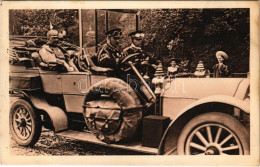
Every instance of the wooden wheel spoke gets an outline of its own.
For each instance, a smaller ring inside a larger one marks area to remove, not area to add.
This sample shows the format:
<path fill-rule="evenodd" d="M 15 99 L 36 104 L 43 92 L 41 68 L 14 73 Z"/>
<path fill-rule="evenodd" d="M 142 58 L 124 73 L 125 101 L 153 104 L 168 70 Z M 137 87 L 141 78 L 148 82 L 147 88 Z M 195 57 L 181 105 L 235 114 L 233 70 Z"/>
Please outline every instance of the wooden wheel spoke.
<path fill-rule="evenodd" d="M 20 125 L 21 124 L 21 120 L 20 119 L 16 119 L 14 120 L 18 126 L 18 123 Z"/>
<path fill-rule="evenodd" d="M 193 147 L 203 151 L 206 151 L 206 147 L 200 145 L 192 142 L 189 144 L 192 148 Z"/>
<path fill-rule="evenodd" d="M 28 128 L 24 127 L 24 136 L 27 136 L 27 129 Z"/>
<path fill-rule="evenodd" d="M 23 137 L 24 135 L 24 129 L 25 128 L 21 127 L 21 131 L 20 132 Z"/>
<path fill-rule="evenodd" d="M 25 116 L 27 119 L 30 118 L 30 115 L 28 111 L 26 111 Z"/>
<path fill-rule="evenodd" d="M 222 151 L 227 151 L 232 150 L 239 149 L 239 146 L 237 145 L 235 146 L 233 146 L 222 148 Z"/>
<path fill-rule="evenodd" d="M 20 130 L 21 126 L 22 125 L 16 125 L 17 129 Z"/>
<path fill-rule="evenodd" d="M 31 122 L 31 118 L 30 117 L 25 119 L 27 123 L 30 122 Z"/>
<path fill-rule="evenodd" d="M 22 119 L 23 116 L 23 110 L 20 108 L 17 112 Z M 18 113 L 18 111 L 19 111 L 19 112 Z"/>
<path fill-rule="evenodd" d="M 27 125 L 31 127 L 32 125 L 32 123 L 31 122 L 27 122 Z"/>
<path fill-rule="evenodd" d="M 28 129 L 30 128 L 26 126 L 27 131 L 31 134 L 32 129 Z"/>
<path fill-rule="evenodd" d="M 220 146 L 221 146 L 227 142 L 227 141 L 233 137 L 233 135 L 231 134 L 227 136 L 220 144 Z"/>
<path fill-rule="evenodd" d="M 199 131 L 198 131 L 195 133 L 196 135 L 205 146 L 208 146 L 209 143 L 207 141 Z"/>
<path fill-rule="evenodd" d="M 219 138 L 222 131 L 222 128 L 220 127 L 219 126 L 215 139 L 215 141 L 213 142 L 218 143 Z"/>
<path fill-rule="evenodd" d="M 208 136 L 209 143 L 212 143 L 213 142 L 212 138 L 212 134 L 211 131 L 210 126 L 207 126 L 206 128 L 207 132 L 207 136 Z"/>
<path fill-rule="evenodd" d="M 21 114 L 17 112 L 15 115 L 15 119 L 21 119 L 22 118 Z"/>

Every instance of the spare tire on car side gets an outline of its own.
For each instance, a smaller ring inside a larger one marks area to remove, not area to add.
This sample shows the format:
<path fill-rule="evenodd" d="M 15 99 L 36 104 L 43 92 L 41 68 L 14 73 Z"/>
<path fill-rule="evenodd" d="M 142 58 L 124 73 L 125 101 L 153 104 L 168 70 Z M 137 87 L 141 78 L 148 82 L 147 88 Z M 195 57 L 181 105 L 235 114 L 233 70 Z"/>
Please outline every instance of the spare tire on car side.
<path fill-rule="evenodd" d="M 90 87 L 85 96 L 84 103 L 84 110 L 83 112 L 85 121 L 88 128 L 101 140 L 107 143 L 115 143 L 124 140 L 128 140 L 132 138 L 135 134 L 142 117 L 142 107 L 138 98 L 136 94 L 131 87 L 130 87 L 123 81 L 119 79 L 115 78 L 107 78 L 109 79 L 102 80 L 96 83 Z M 108 127 L 113 127 L 113 130 L 106 130 L 110 128 Z M 104 104 L 107 102 L 108 105 Z"/>

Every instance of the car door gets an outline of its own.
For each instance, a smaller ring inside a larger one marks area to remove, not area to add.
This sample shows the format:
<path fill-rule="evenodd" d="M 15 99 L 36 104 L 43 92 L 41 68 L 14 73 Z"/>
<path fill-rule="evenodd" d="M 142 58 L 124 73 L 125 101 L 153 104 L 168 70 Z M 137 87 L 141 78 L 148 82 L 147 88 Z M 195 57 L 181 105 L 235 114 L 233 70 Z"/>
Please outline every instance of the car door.
<path fill-rule="evenodd" d="M 65 73 L 61 73 L 61 82 L 63 95 L 66 108 L 67 112 L 71 112 L 82 113 L 82 107 L 85 93 L 86 93 L 88 88 L 95 83 L 103 79 L 107 78 L 107 76 L 101 75 L 94 75 L 84 72 L 67 72 Z"/>

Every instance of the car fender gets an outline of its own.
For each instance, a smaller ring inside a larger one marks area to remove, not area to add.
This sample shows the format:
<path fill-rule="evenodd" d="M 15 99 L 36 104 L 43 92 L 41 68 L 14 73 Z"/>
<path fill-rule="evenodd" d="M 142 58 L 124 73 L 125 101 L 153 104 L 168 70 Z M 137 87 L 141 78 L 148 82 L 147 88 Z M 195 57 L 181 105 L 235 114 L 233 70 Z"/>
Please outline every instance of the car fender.
<path fill-rule="evenodd" d="M 55 106 L 49 105 L 45 98 L 44 94 L 40 92 L 36 91 L 27 92 L 21 91 L 22 94 L 28 98 L 29 98 L 34 107 L 37 109 L 45 111 L 49 116 L 51 120 L 51 122 L 54 128 L 54 132 L 65 130 L 68 128 L 68 120 L 67 116 L 64 111 L 60 108 Z"/>
<path fill-rule="evenodd" d="M 158 148 L 158 154 L 162 154 L 162 149 L 167 141 L 170 141 L 168 138 L 166 142 L 166 138 L 170 136 L 172 136 L 169 138 L 173 138 L 177 136 L 175 134 L 175 136 L 170 134 L 169 136 L 170 131 L 175 132 L 171 130 L 174 129 L 175 123 L 178 119 L 179 118 L 185 113 L 197 106 L 209 103 L 221 103 L 230 105 L 240 109 L 245 112 L 249 114 L 250 112 L 250 105 L 249 100 L 244 100 L 244 101 L 234 97 L 225 95 L 214 95 L 204 98 L 200 99 L 190 104 L 181 110 L 177 116 L 173 119 L 165 131 Z"/>

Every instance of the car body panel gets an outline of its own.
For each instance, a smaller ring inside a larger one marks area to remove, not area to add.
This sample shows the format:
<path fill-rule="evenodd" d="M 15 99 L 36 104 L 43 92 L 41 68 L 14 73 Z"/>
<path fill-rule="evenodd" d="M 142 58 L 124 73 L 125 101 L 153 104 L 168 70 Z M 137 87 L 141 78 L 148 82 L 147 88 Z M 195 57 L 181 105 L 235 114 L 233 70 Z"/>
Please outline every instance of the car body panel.
<path fill-rule="evenodd" d="M 84 95 L 63 95 L 65 103 L 66 111 L 69 112 L 79 113 L 83 113 L 83 108 L 82 108 L 84 100 Z"/>
<path fill-rule="evenodd" d="M 92 75 L 87 73 L 81 72 L 72 72 L 68 73 L 62 73 L 61 76 L 61 82 L 63 94 L 65 105 L 67 112 L 83 113 L 81 112 L 83 112 L 83 107 L 82 109 L 84 99 L 84 95 L 85 95 L 89 87 L 94 84 L 94 83 L 107 78 L 107 76 L 103 75 Z"/>
<path fill-rule="evenodd" d="M 45 111 L 49 116 L 51 120 L 51 122 L 54 128 L 54 132 L 58 132 L 64 130 L 66 130 L 68 127 L 68 119 L 66 113 L 61 108 L 48 104 L 43 93 L 38 91 L 31 91 L 27 92 L 20 92 L 23 94 L 28 98 L 30 99 L 35 108 Z"/>
<path fill-rule="evenodd" d="M 168 97 L 166 98 L 162 98 L 162 115 L 168 117 L 172 118 L 171 119 L 175 118 L 178 114 L 179 112 L 177 111 L 180 111 L 185 107 L 195 101 L 196 101 L 196 99 L 188 98 L 172 98 Z"/>
<path fill-rule="evenodd" d="M 205 97 L 213 95 L 225 95 L 234 96 L 238 87 L 238 86 L 243 79 L 239 78 L 177 78 L 170 81 L 166 82 L 164 87 L 165 89 L 162 95 L 162 97 L 189 98 L 199 99 Z"/>
<path fill-rule="evenodd" d="M 236 93 L 234 97 L 238 98 L 239 99 L 243 100 L 248 97 L 250 97 L 250 80 L 248 79 L 243 79 L 241 83 L 240 83 L 238 88 L 237 89 Z"/>
<path fill-rule="evenodd" d="M 244 83 L 245 86 L 248 82 L 241 78 L 206 78 L 177 78 L 175 79 L 166 81 L 164 85 L 164 89 L 161 95 L 162 99 L 162 108 L 163 108 L 162 112 L 164 116 L 168 116 L 173 119 L 186 107 L 190 104 L 200 99 L 206 98 L 211 96 L 222 95 L 226 97 L 234 97 L 239 87 L 240 83 Z M 246 89 L 244 85 L 243 89 Z M 245 92 L 241 93 L 245 95 Z M 237 96 L 242 96 L 241 94 L 239 95 Z"/>
<path fill-rule="evenodd" d="M 59 73 L 55 72 L 51 73 L 41 73 L 40 75 L 42 80 L 43 88 L 44 92 L 51 94 L 61 94 L 63 93 L 61 79 L 61 75 Z"/>

